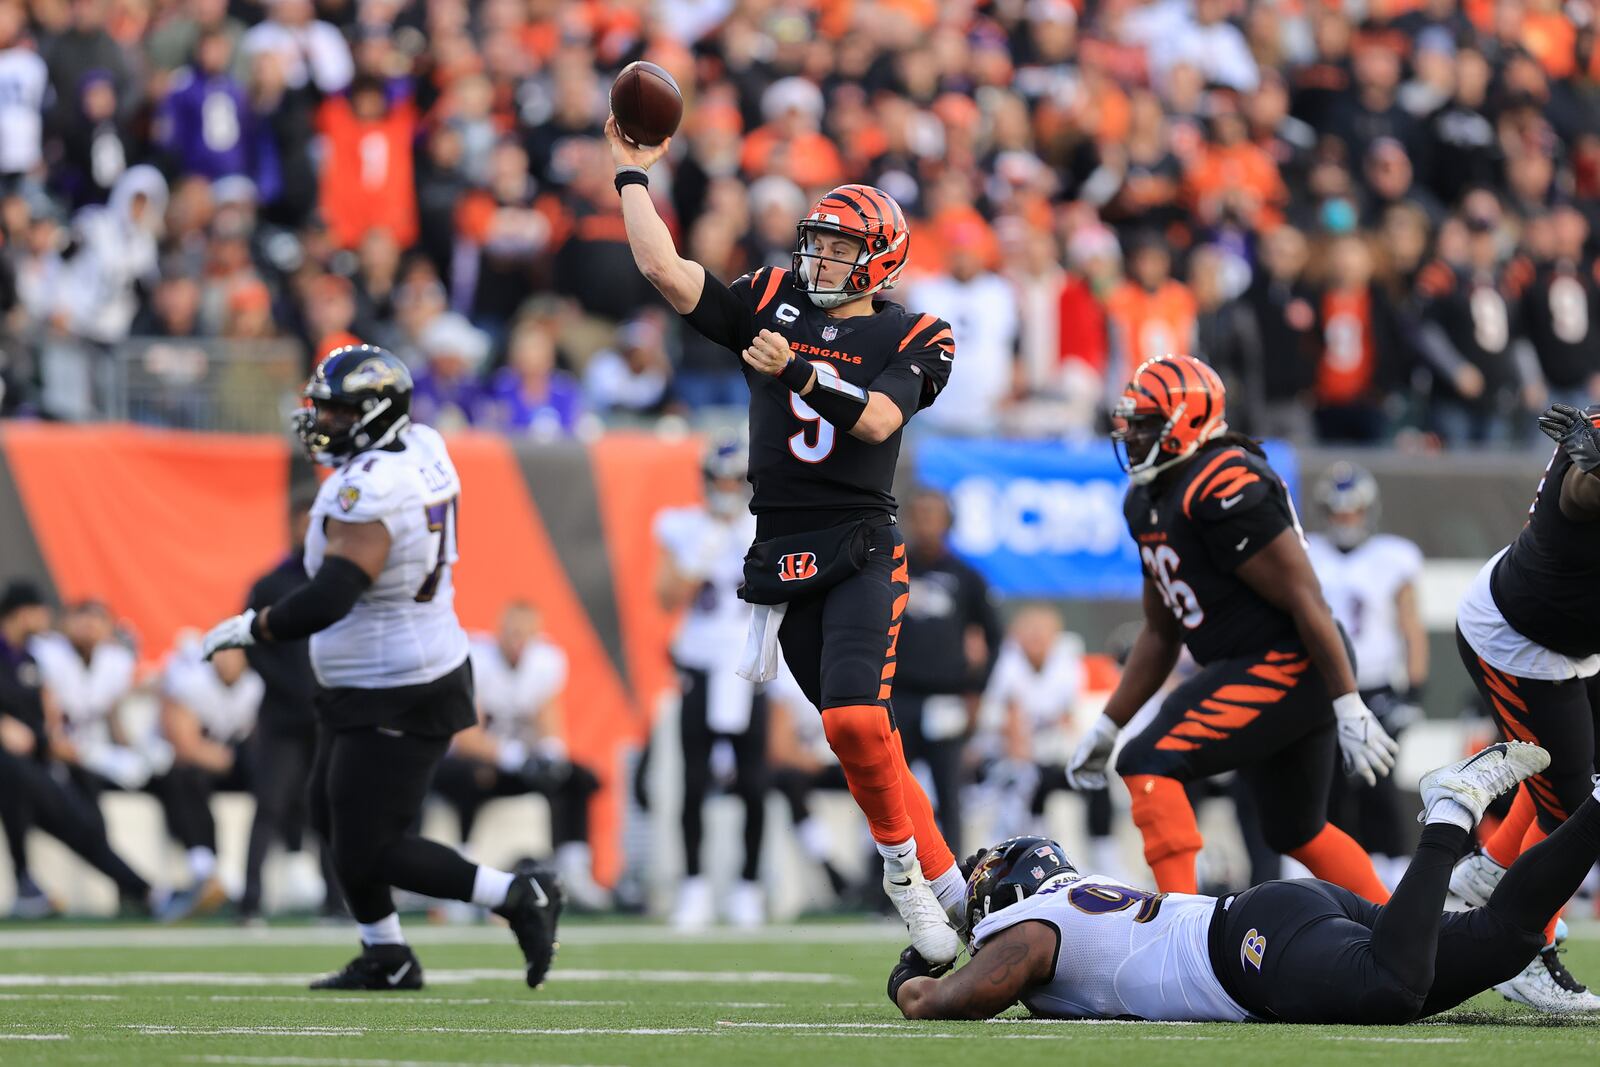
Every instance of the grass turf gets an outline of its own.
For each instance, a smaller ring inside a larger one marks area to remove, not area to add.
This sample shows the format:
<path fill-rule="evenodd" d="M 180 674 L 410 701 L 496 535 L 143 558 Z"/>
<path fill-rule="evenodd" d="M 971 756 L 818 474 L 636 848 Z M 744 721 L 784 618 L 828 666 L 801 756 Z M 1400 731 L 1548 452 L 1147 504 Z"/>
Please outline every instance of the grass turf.
<path fill-rule="evenodd" d="M 430 927 L 415 921 L 407 926 L 428 973 L 428 989 L 406 994 L 314 994 L 303 988 L 306 977 L 341 964 L 351 954 L 348 930 L 294 925 L 249 932 L 218 925 L 172 929 L 109 925 L 0 925 L 0 1064 L 245 1064 L 320 1067 L 385 1064 L 741 1065 L 824 1067 L 839 1064 L 963 1064 L 992 1053 L 1037 1062 L 1117 1063 L 1136 1057 L 1141 1067 L 1350 1062 L 1577 1065 L 1600 1064 L 1600 1024 L 1546 1020 L 1488 994 L 1434 1022 L 1399 1028 L 1049 1023 L 1029 1020 L 1017 1009 L 992 1023 L 910 1024 L 884 998 L 884 981 L 901 941 L 888 924 L 805 925 L 683 939 L 658 926 L 616 923 L 567 923 L 555 971 L 543 991 L 525 989 L 508 932 L 496 927 Z M 1600 979 L 1600 930 L 1591 925 L 1577 930 L 1566 958 L 1578 976 Z"/>

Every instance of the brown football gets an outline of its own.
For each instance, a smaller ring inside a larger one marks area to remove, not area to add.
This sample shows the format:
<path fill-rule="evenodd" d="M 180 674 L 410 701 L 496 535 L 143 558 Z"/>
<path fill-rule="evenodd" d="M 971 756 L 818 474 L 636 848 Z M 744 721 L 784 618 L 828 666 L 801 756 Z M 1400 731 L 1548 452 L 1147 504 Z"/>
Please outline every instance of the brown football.
<path fill-rule="evenodd" d="M 653 62 L 635 61 L 624 68 L 613 83 L 610 96 L 611 109 L 624 136 L 640 146 L 657 146 L 675 132 L 683 116 L 683 99 L 677 83 L 667 71 Z"/>

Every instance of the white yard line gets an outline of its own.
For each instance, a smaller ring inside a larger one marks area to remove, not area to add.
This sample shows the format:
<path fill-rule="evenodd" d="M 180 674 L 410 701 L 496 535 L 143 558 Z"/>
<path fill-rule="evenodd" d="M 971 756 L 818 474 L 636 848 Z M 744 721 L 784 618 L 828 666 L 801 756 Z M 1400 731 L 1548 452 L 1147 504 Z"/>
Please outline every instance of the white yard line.
<path fill-rule="evenodd" d="M 318 975 L 275 972 L 161 972 L 137 971 L 84 974 L 0 974 L 0 987 L 89 987 L 197 985 L 206 986 L 304 986 Z M 774 984 L 823 985 L 852 983 L 857 980 L 844 975 L 812 972 L 571 969 L 558 968 L 549 975 L 549 982 L 634 982 L 650 984 Z M 426 981 L 440 986 L 484 981 L 524 981 L 523 970 L 507 968 L 427 970 Z"/>
<path fill-rule="evenodd" d="M 46 1033 L 26 1033 L 16 1034 L 0 1033 L 0 1041 L 60 1041 L 69 1040 L 70 1036 L 66 1034 Z"/>
<path fill-rule="evenodd" d="M 120 994 L 56 993 L 0 993 L 0 1002 L 9 1001 L 82 1001 L 105 1002 L 119 1001 L 125 998 Z"/>
<path fill-rule="evenodd" d="M 122 1029 L 134 1030 L 144 1036 L 216 1036 L 235 1035 L 301 1037 L 361 1037 L 367 1034 L 367 1028 L 342 1026 L 317 1026 L 299 1027 L 277 1026 L 232 1026 L 198 1027 L 132 1023 L 122 1025 Z"/>
<path fill-rule="evenodd" d="M 452 1061 L 336 1058 L 323 1058 L 284 1056 L 250 1056 L 213 1054 L 209 1055 L 180 1057 L 180 1062 L 221 1065 L 242 1065 L 246 1067 L 574 1067 L 572 1065 L 529 1063 L 487 1064 L 475 1061 L 471 1063 Z"/>
<path fill-rule="evenodd" d="M 201 948 L 296 947 L 353 944 L 354 930 L 350 924 L 330 926 L 282 926 L 263 928 L 214 927 L 166 928 L 147 926 L 71 929 L 15 929 L 0 931 L 0 949 L 99 948 Z M 575 924 L 561 928 L 560 939 L 564 945 L 745 945 L 850 944 L 905 941 L 905 926 L 889 921 L 866 920 L 848 923 L 776 925 L 752 930 L 715 929 L 688 934 L 654 923 Z M 419 922 L 407 924 L 406 936 L 413 945 L 510 944 L 510 934 L 503 925 L 427 925 Z"/>
<path fill-rule="evenodd" d="M 180 1057 L 180 1062 L 221 1065 L 243 1065 L 247 1067 L 574 1067 L 574 1065 L 530 1063 L 487 1064 L 475 1061 L 470 1063 L 453 1061 L 299 1057 L 289 1056 L 251 1056 L 214 1054 L 210 1055 Z"/>

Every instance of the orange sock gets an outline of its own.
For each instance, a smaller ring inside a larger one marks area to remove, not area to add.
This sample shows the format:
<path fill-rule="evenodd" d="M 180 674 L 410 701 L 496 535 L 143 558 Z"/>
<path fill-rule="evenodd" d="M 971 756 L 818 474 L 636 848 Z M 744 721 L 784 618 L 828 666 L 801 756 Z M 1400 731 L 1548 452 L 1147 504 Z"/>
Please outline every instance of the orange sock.
<path fill-rule="evenodd" d="M 1483 850 L 1493 861 L 1503 867 L 1509 867 L 1522 852 L 1524 837 L 1534 823 L 1535 809 L 1531 795 L 1525 785 L 1518 788 L 1512 805 L 1507 814 L 1495 831 L 1483 842 Z"/>
<path fill-rule="evenodd" d="M 897 730 L 891 734 L 901 778 L 903 800 L 915 834 L 919 862 L 924 877 L 930 881 L 936 879 L 951 869 L 956 861 L 935 820 L 933 808 L 925 792 L 906 762 L 901 735 Z"/>
<path fill-rule="evenodd" d="M 871 834 L 877 842 L 897 845 L 913 837 L 914 830 L 904 797 L 901 773 L 904 758 L 897 755 L 897 740 L 891 731 L 886 709 L 875 705 L 831 707 L 822 712 L 825 734 L 840 763 L 850 792 L 868 821 Z"/>
<path fill-rule="evenodd" d="M 1156 886 L 1161 892 L 1197 893 L 1196 857 L 1203 843 L 1192 807 L 1181 783 L 1172 778 L 1150 775 L 1132 775 L 1124 779 L 1132 799 L 1132 818 L 1143 835 L 1145 860 L 1155 875 Z"/>
<path fill-rule="evenodd" d="M 1391 895 L 1377 875 L 1369 856 L 1357 842 L 1330 822 L 1309 842 L 1290 852 L 1290 856 L 1306 866 L 1316 877 L 1343 887 L 1376 904 L 1385 904 Z"/>
<path fill-rule="evenodd" d="M 1520 844 L 1519 855 L 1541 842 L 1549 835 L 1539 825 L 1535 820 L 1530 822 Z M 1555 942 L 1555 930 L 1560 914 L 1559 909 L 1557 914 L 1551 918 L 1544 931 L 1544 945 L 1548 946 Z M 1519 798 L 1525 790 L 1519 792 Z"/>

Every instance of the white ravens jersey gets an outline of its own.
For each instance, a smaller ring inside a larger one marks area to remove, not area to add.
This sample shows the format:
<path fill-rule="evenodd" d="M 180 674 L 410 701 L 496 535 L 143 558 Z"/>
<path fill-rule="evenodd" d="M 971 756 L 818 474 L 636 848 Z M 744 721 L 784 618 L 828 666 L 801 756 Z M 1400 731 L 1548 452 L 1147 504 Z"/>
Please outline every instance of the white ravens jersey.
<path fill-rule="evenodd" d="M 265 688 L 264 682 L 253 670 L 246 668 L 232 685 L 225 684 L 213 665 L 203 658 L 199 643 L 191 640 L 186 642 L 173 652 L 165 668 L 161 682 L 162 694 L 195 715 L 207 737 L 220 743 L 235 744 L 243 741 L 253 730 Z"/>
<path fill-rule="evenodd" d="M 1048 885 L 1029 898 L 980 920 L 972 933 L 975 949 L 1007 928 L 1026 921 L 1042 921 L 1055 929 L 1060 939 L 1053 978 L 1026 991 L 1021 1002 L 1036 1015 L 1061 1018 L 1134 1018 L 1151 1021 L 1245 1021 L 1252 1017 L 1225 992 L 1211 964 L 1208 946 L 1209 927 L 1217 902 L 1213 897 L 1182 894 L 1156 894 L 1103 876 L 1089 875 Z"/>
<path fill-rule="evenodd" d="M 303 563 L 310 576 L 322 565 L 327 545 L 326 522 L 383 523 L 391 538 L 390 550 L 379 578 L 363 593 L 347 616 L 310 638 L 311 661 L 318 683 L 329 688 L 383 689 L 430 683 L 460 666 L 468 656 L 468 639 L 453 609 L 452 565 L 457 561 L 457 522 L 460 481 L 441 436 L 429 427 L 413 424 L 400 433 L 398 450 L 375 450 L 359 454 L 324 481 L 312 507 Z"/>
<path fill-rule="evenodd" d="M 1007 639 L 1001 646 L 984 694 L 985 728 L 1003 732 L 1007 709 L 1014 703 L 1022 713 L 1033 742 L 1033 757 L 1036 762 L 1066 762 L 1088 722 L 1078 722 L 1078 706 L 1083 688 L 1084 641 L 1075 634 L 1063 633 L 1057 637 L 1044 663 L 1037 669 L 1015 641 Z"/>
<path fill-rule="evenodd" d="M 1403 689 L 1407 684 L 1404 642 L 1399 627 L 1396 598 L 1401 588 L 1419 579 L 1424 557 L 1416 544 L 1402 537 L 1375 533 L 1349 552 L 1341 551 L 1320 533 L 1307 537 L 1308 554 L 1335 619 L 1343 625 L 1355 650 L 1358 689 L 1367 690 L 1388 687 Z"/>
<path fill-rule="evenodd" d="M 654 521 L 655 538 L 682 575 L 701 579 L 702 584 L 684 614 L 671 648 L 674 661 L 683 667 L 711 671 L 724 668 L 733 671 L 744 648 L 752 607 L 736 595 L 743 580 L 744 557 L 755 536 L 755 518 L 746 512 L 729 521 L 721 521 L 701 506 L 663 510 Z"/>
<path fill-rule="evenodd" d="M 522 733 L 546 704 L 561 695 L 567 681 L 568 663 L 564 650 L 541 638 L 532 638 L 521 650 L 514 664 L 508 661 L 497 640 L 492 635 L 476 635 L 470 644 L 475 690 L 488 732 L 502 740 L 522 740 Z"/>

